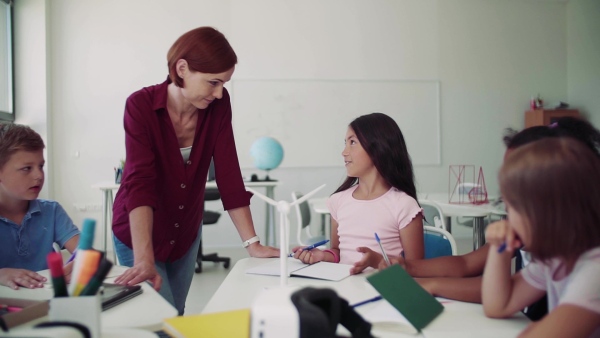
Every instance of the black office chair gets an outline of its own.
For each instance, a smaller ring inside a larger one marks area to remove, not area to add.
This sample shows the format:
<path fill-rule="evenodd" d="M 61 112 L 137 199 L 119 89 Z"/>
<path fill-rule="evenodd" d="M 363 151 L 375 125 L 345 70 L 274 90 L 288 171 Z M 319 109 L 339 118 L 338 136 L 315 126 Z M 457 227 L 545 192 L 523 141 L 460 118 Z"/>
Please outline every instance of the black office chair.
<path fill-rule="evenodd" d="M 202 261 L 208 261 L 218 263 L 223 263 L 224 268 L 228 269 L 230 265 L 230 257 L 220 257 L 217 253 L 203 254 L 202 237 L 199 245 L 199 249 L 196 260 L 197 266 L 195 270 L 196 273 L 202 273 Z M 219 212 L 210 211 L 205 209 L 203 217 L 203 225 L 208 225 L 217 223 L 221 215 Z M 220 200 L 220 194 L 217 188 L 206 188 L 205 193 L 205 200 Z"/>

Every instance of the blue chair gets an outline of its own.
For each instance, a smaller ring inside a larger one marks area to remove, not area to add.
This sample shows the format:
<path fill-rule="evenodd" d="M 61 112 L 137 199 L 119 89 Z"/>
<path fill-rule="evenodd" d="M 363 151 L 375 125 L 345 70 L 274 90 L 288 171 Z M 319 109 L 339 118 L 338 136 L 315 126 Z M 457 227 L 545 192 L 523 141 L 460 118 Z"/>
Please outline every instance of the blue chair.
<path fill-rule="evenodd" d="M 443 229 L 430 226 L 424 225 L 424 239 L 425 259 L 433 258 L 443 256 L 457 255 L 457 248 L 456 241 L 450 233 Z"/>

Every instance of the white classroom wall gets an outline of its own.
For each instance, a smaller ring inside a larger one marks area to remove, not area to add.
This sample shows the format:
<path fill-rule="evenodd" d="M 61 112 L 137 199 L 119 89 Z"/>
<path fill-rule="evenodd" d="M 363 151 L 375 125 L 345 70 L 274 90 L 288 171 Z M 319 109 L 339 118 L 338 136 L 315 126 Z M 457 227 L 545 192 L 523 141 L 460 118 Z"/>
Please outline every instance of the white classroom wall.
<path fill-rule="evenodd" d="M 575 84 L 585 78 L 589 67 L 598 67 L 591 54 L 580 47 L 584 70 L 567 61 L 571 35 L 567 28 L 598 29 L 598 24 L 570 24 L 589 15 L 583 8 L 599 8 L 593 0 L 573 0 L 576 10 L 569 10 L 570 3 L 562 1 L 452 0 L 327 0 L 294 1 L 268 0 L 253 1 L 141 0 L 18 0 L 16 5 L 16 35 L 17 123 L 33 123 L 46 139 L 49 147 L 46 196 L 59 201 L 78 225 L 84 217 L 101 218 L 98 210 L 79 210 L 76 206 L 96 209 L 102 200 L 100 192 L 91 188 L 92 184 L 113 179 L 113 169 L 125 155 L 122 121 L 124 103 L 127 96 L 141 87 L 161 82 L 166 78 L 166 51 L 177 37 L 189 29 L 204 25 L 215 26 L 228 37 L 240 60 L 233 79 L 420 80 L 434 80 L 440 82 L 441 165 L 415 166 L 418 190 L 422 192 L 442 192 L 448 190 L 448 164 L 471 164 L 483 166 L 487 187 L 492 195 L 497 194 L 496 172 L 503 155 L 502 132 L 507 127 L 521 129 L 530 96 L 539 93 L 549 102 L 566 101 L 576 106 L 579 102 L 598 114 L 598 92 L 579 90 Z M 326 196 L 334 190 L 345 176 L 340 155 L 339 166 L 298 168 L 282 166 L 269 174 L 283 183 L 276 190 L 276 198 L 289 200 L 292 190 L 306 192 L 323 183 L 328 185 L 319 196 Z M 217 225 L 205 227 L 206 247 L 237 246 L 241 241 L 226 215 Z M 254 197 L 251 206 L 258 234 L 264 237 L 264 203 Z M 322 145 L 341 152 L 348 119 L 339 120 L 339 128 L 328 131 L 339 135 L 340 143 Z M 296 156 L 309 157 L 320 149 L 307 149 Z M 219 201 L 206 203 L 209 210 L 222 208 Z M 587 34 L 598 51 L 598 34 Z M 247 166 L 242 173 L 249 175 L 258 171 Z M 422 125 L 424 137 L 433 131 Z M 418 143 L 408 151 L 419 152 Z M 599 124 L 597 115 L 590 118 Z"/>

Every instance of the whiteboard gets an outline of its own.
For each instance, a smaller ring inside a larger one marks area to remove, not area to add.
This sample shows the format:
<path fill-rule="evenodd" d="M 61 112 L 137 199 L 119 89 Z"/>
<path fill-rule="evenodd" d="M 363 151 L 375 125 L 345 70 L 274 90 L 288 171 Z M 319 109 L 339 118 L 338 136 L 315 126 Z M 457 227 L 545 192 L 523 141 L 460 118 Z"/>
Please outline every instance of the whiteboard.
<path fill-rule="evenodd" d="M 231 85 L 231 94 L 233 113 L 233 125 L 240 164 L 243 168 L 253 168 L 253 161 L 249 151 L 253 141 L 266 135 L 275 138 L 282 144 L 284 151 L 284 159 L 280 166 L 288 168 L 301 167 L 320 167 L 343 166 L 342 153 L 345 135 L 348 126 L 356 117 L 374 112 L 384 113 L 392 117 L 398 124 L 404 136 L 414 165 L 441 165 L 440 126 L 440 81 L 416 81 L 390 80 L 386 81 L 354 80 L 232 80 Z"/>

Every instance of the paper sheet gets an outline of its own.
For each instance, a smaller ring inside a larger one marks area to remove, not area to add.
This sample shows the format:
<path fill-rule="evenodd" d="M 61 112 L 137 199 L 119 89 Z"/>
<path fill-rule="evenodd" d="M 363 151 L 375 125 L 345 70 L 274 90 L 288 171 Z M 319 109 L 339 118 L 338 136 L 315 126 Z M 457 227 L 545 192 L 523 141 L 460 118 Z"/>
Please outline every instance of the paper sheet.
<path fill-rule="evenodd" d="M 339 281 L 349 276 L 352 265 L 325 262 L 321 262 L 310 265 L 306 264 L 295 258 L 287 258 L 287 271 L 290 276 L 305 277 L 335 281 Z M 246 270 L 246 273 L 251 274 L 256 274 L 278 276 L 280 275 L 280 259 L 275 259 L 267 263 Z"/>

